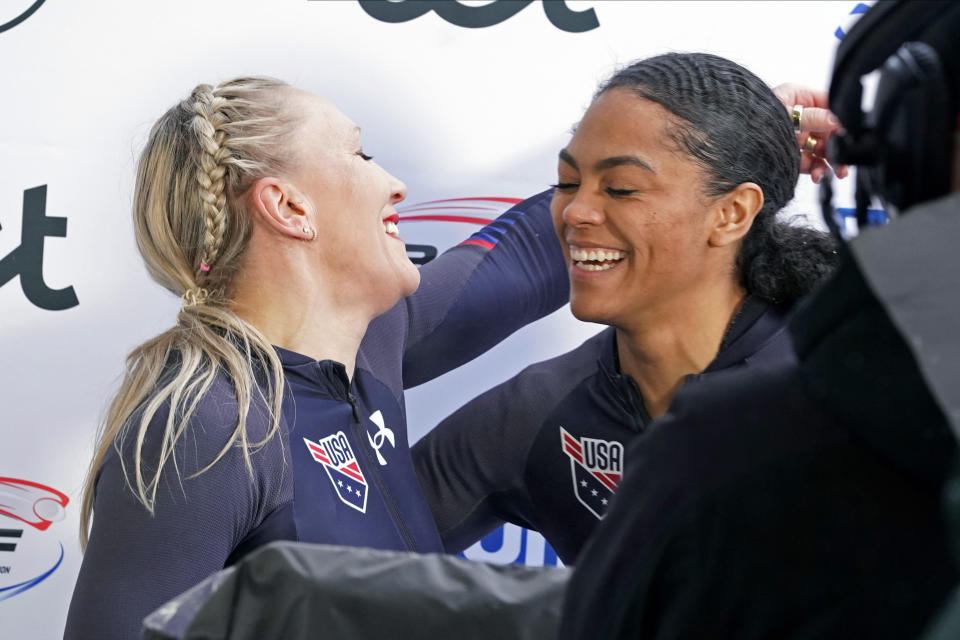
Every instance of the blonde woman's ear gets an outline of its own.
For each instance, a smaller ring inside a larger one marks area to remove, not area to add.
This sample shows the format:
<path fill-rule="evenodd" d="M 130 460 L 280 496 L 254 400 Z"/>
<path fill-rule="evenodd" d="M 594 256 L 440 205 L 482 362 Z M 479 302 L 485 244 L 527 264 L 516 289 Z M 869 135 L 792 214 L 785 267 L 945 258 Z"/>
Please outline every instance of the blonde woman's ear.
<path fill-rule="evenodd" d="M 309 212 L 309 204 L 290 184 L 273 177 L 266 177 L 258 180 L 251 186 L 249 193 L 252 214 L 255 221 L 265 225 L 274 231 L 293 238 L 303 239 L 305 229 L 312 228 Z"/>

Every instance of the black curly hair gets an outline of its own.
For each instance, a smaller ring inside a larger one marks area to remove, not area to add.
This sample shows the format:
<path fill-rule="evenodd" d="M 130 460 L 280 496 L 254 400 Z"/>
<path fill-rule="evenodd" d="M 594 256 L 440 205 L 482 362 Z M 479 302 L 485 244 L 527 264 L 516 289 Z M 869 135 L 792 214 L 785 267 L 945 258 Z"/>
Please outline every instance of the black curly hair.
<path fill-rule="evenodd" d="M 829 234 L 777 220 L 777 213 L 792 199 L 799 172 L 800 156 L 789 115 L 767 85 L 747 69 L 722 57 L 701 53 L 669 53 L 636 62 L 617 72 L 598 89 L 595 98 L 613 89 L 624 88 L 645 99 L 658 103 L 677 117 L 668 131 L 674 142 L 697 162 L 705 172 L 705 195 L 713 197 L 728 193 L 741 183 L 754 182 L 763 190 L 764 203 L 740 246 L 736 261 L 736 270 L 742 286 L 750 293 L 782 308 L 788 308 L 833 272 L 839 262 L 834 239 Z"/>

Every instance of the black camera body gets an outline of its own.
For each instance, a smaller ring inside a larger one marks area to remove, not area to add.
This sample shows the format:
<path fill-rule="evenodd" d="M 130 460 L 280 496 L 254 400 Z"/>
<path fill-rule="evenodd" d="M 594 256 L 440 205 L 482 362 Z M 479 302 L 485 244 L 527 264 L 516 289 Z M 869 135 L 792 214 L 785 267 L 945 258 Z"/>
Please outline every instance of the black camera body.
<path fill-rule="evenodd" d="M 954 139 L 960 103 L 960 1 L 880 1 L 859 20 L 843 39 L 837 51 L 830 89 L 830 107 L 844 125 L 845 131 L 831 140 L 828 154 L 832 162 L 857 166 L 857 197 L 858 219 L 862 225 L 866 220 L 866 210 L 872 196 L 880 197 L 890 215 L 897 215 L 914 205 L 943 196 L 951 190 Z M 863 76 L 879 69 L 880 77 L 872 109 L 863 111 Z"/>

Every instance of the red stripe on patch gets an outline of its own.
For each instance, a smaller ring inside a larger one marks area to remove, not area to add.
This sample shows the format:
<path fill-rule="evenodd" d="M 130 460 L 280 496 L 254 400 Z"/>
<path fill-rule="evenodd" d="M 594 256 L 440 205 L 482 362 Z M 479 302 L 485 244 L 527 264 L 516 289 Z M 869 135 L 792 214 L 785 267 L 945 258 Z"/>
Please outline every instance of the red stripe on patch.
<path fill-rule="evenodd" d="M 496 244 L 485 241 L 478 239 L 468 239 L 468 240 L 461 242 L 460 245 L 475 245 L 480 246 L 488 250 L 494 249 L 495 245 Z"/>
<path fill-rule="evenodd" d="M 308 447 L 311 453 L 315 459 L 319 460 L 328 464 L 330 463 L 329 459 L 324 450 L 321 446 L 313 443 L 308 443 Z"/>
<path fill-rule="evenodd" d="M 565 431 L 563 434 L 564 443 L 568 446 L 575 450 L 577 453 L 582 455 L 582 448 L 579 442 L 567 433 Z"/>
<path fill-rule="evenodd" d="M 569 444 L 565 443 L 564 446 L 564 451 L 582 465 L 584 463 L 582 455 L 580 451 L 570 446 Z"/>
<path fill-rule="evenodd" d="M 339 470 L 345 474 L 364 484 L 366 484 L 364 479 L 357 465 L 356 461 L 342 467 Z"/>
<path fill-rule="evenodd" d="M 599 480 L 612 491 L 616 491 L 617 486 L 617 482 L 610 478 L 608 474 L 605 474 L 601 472 L 592 472 L 595 477 Z"/>

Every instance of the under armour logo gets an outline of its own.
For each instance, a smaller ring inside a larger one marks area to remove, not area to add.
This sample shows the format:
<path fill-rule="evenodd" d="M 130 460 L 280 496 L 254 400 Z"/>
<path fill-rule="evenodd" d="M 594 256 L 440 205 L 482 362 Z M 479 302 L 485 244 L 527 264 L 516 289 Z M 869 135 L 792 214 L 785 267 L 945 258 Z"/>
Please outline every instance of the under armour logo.
<path fill-rule="evenodd" d="M 395 447 L 395 437 L 393 431 L 385 426 L 381 411 L 378 410 L 368 418 L 378 427 L 378 431 L 372 436 L 368 431 L 368 441 L 375 452 L 380 465 L 387 466 L 387 461 L 380 452 L 385 440 L 388 441 L 391 447 Z"/>
<path fill-rule="evenodd" d="M 496 0 L 487 4 L 478 6 L 465 5 L 455 0 L 359 0 L 359 4 L 367 14 L 383 22 L 394 23 L 406 22 L 417 18 L 431 11 L 447 22 L 456 26 L 471 28 L 481 28 L 496 25 L 512 17 L 532 3 L 534 0 Z M 564 31 L 576 33 L 588 31 L 597 28 L 599 24 L 595 12 L 592 8 L 582 11 L 574 11 L 567 6 L 565 0 L 543 0 L 542 4 L 548 20 L 556 27 Z"/>

